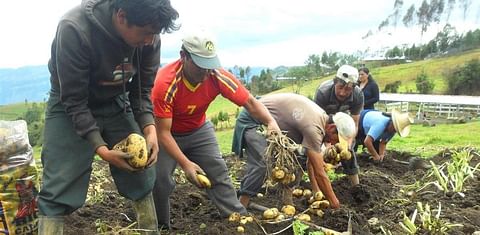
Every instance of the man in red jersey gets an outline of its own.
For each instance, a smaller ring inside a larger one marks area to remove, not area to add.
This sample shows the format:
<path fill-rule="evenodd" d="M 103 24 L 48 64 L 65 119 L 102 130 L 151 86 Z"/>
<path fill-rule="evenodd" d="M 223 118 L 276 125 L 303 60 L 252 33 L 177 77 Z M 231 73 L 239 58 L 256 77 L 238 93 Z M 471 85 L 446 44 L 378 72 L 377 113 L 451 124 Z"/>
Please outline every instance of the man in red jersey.
<path fill-rule="evenodd" d="M 245 207 L 238 201 L 235 190 L 228 175 L 228 169 L 221 155 L 215 135 L 213 124 L 206 119 L 206 112 L 209 105 L 219 94 L 236 104 L 242 106 L 258 120 L 267 126 L 268 130 L 274 130 L 279 131 L 279 127 L 264 105 L 257 101 L 239 81 L 233 75 L 222 68 L 216 53 L 214 41 L 204 32 L 184 37 L 180 55 L 180 59 L 163 67 L 158 71 L 152 94 L 152 100 L 159 144 L 161 148 L 158 156 L 157 169 L 157 177 L 154 189 L 154 197 L 159 225 L 170 229 L 170 212 L 169 197 L 175 186 L 172 174 L 178 162 L 185 173 L 190 182 L 199 187 L 203 187 L 196 177 L 197 173 L 205 174 L 210 180 L 212 184 L 211 188 L 206 189 L 209 197 L 216 206 L 222 217 L 228 217 L 232 212 L 246 213 Z"/>

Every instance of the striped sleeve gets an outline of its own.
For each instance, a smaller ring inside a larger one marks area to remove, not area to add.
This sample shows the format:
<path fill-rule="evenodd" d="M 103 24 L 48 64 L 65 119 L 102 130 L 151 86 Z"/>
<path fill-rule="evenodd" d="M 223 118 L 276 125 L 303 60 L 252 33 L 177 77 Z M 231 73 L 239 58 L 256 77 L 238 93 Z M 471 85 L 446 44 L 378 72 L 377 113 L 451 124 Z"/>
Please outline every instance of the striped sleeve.
<path fill-rule="evenodd" d="M 249 95 L 248 91 L 234 75 L 230 73 L 223 69 L 214 70 L 214 75 L 218 84 L 219 89 L 222 96 L 228 99 L 239 106 L 245 105 L 248 99 Z"/>

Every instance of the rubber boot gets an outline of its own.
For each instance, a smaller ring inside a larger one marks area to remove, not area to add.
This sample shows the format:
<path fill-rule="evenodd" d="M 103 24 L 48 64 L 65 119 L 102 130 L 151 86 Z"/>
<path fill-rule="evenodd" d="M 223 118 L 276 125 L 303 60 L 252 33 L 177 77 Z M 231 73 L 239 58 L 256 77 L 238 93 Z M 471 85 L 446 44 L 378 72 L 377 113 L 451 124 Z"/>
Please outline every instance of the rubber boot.
<path fill-rule="evenodd" d="M 38 219 L 38 235 L 63 235 L 64 223 L 64 217 L 62 216 L 44 216 L 40 215 Z"/>
<path fill-rule="evenodd" d="M 136 213 L 139 232 L 142 234 L 150 235 L 151 234 L 159 234 L 158 229 L 158 225 L 155 208 L 152 193 L 150 193 L 145 197 L 137 201 L 134 201 L 134 206 Z"/>

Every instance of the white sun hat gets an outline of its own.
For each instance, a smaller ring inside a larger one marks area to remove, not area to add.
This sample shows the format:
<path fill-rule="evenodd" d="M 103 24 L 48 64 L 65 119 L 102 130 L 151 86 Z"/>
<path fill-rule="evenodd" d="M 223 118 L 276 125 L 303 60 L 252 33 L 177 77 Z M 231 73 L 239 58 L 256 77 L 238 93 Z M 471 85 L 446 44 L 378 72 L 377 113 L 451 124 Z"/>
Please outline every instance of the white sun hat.
<path fill-rule="evenodd" d="M 401 137 L 405 137 L 409 135 L 410 131 L 410 124 L 414 123 L 413 122 L 413 119 L 409 116 L 408 112 L 402 113 L 394 109 L 393 111 L 392 109 L 392 120 L 394 127 L 397 132 Z"/>

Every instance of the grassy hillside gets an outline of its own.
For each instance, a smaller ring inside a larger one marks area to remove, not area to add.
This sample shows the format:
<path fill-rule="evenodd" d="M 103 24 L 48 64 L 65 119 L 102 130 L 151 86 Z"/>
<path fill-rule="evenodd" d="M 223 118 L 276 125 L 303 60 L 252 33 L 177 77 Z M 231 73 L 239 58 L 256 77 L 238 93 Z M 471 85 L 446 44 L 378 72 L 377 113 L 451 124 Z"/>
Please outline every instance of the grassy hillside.
<path fill-rule="evenodd" d="M 416 92 L 415 79 L 418 74 L 425 70 L 429 78 L 435 82 L 435 86 L 434 93 L 441 94 L 445 92 L 446 88 L 446 79 L 445 75 L 449 70 L 462 65 L 473 59 L 480 59 L 480 49 L 461 54 L 446 57 L 429 59 L 421 61 L 404 64 L 374 68 L 370 68 L 372 75 L 379 85 L 382 91 L 386 83 L 397 81 L 402 81 L 399 92 Z M 443 148 L 458 146 L 480 146 L 480 139 L 475 135 L 464 135 L 465 130 L 472 131 L 469 133 L 480 133 L 480 122 L 477 121 L 465 124 L 450 124 L 438 125 L 435 127 L 424 127 L 417 125 L 412 126 L 412 135 L 406 138 L 395 138 L 388 148 L 420 153 L 423 155 L 438 151 Z M 227 112 L 233 117 L 237 111 L 238 107 L 234 104 L 224 98 L 219 96 L 211 105 L 207 113 L 208 118 L 217 115 L 220 111 Z M 0 120 L 13 120 L 21 116 L 27 110 L 27 106 L 23 103 L 8 105 L 0 105 Z M 305 82 L 302 86 L 299 93 L 308 97 L 313 97 L 316 89 L 320 83 L 333 77 L 333 75 L 328 76 Z M 230 148 L 233 131 L 227 128 L 226 130 L 221 130 L 217 131 L 217 135 L 222 152 L 227 153 L 231 151 Z M 292 87 L 288 87 L 274 92 L 294 92 Z M 230 125 L 233 126 L 235 121 L 231 118 Z"/>
<path fill-rule="evenodd" d="M 387 149 L 407 152 L 426 157 L 430 157 L 440 152 L 446 148 L 454 149 L 460 147 L 471 147 L 480 148 L 480 139 L 478 134 L 470 135 L 465 134 L 466 131 L 473 133 L 480 133 L 480 120 L 475 121 L 463 124 L 440 124 L 432 127 L 428 127 L 420 125 L 412 125 L 410 135 L 404 138 L 400 138 L 397 134 L 387 146 Z M 222 153 L 231 153 L 231 143 L 233 134 L 233 130 L 223 130 L 216 133 Z"/>
<path fill-rule="evenodd" d="M 383 90 L 386 84 L 395 82 L 396 81 L 401 81 L 401 84 L 399 88 L 399 93 L 417 93 L 416 88 L 415 79 L 424 69 L 429 79 L 434 81 L 435 85 L 433 93 L 438 94 L 443 94 L 446 92 L 447 84 L 446 74 L 456 67 L 462 66 L 473 59 L 480 59 L 480 49 L 478 49 L 459 54 L 438 58 L 434 58 L 403 64 L 375 68 L 373 67 L 369 67 L 371 74 L 378 84 L 381 91 Z M 320 83 L 328 79 L 332 79 L 334 75 L 331 75 L 310 81 L 304 83 L 299 93 L 309 97 L 313 97 L 316 89 Z M 292 87 L 288 87 L 275 92 L 293 92 Z"/>
<path fill-rule="evenodd" d="M 415 80 L 418 75 L 424 70 L 429 78 L 433 80 L 435 84 L 434 93 L 437 94 L 442 94 L 446 92 L 447 85 L 446 74 L 457 67 L 462 66 L 472 59 L 480 59 L 480 49 L 476 49 L 462 54 L 454 55 L 438 58 L 433 58 L 406 64 L 396 65 L 378 68 L 371 68 L 371 73 L 382 91 L 387 83 L 391 83 L 397 81 L 401 81 L 402 83 L 399 89 L 399 92 L 404 93 L 404 92 L 415 93 L 416 89 Z"/>
<path fill-rule="evenodd" d="M 22 117 L 25 112 L 26 112 L 28 107 L 27 104 L 23 103 L 15 103 L 17 104 L 4 105 L 0 105 L 0 120 L 15 120 L 20 117 Z"/>

